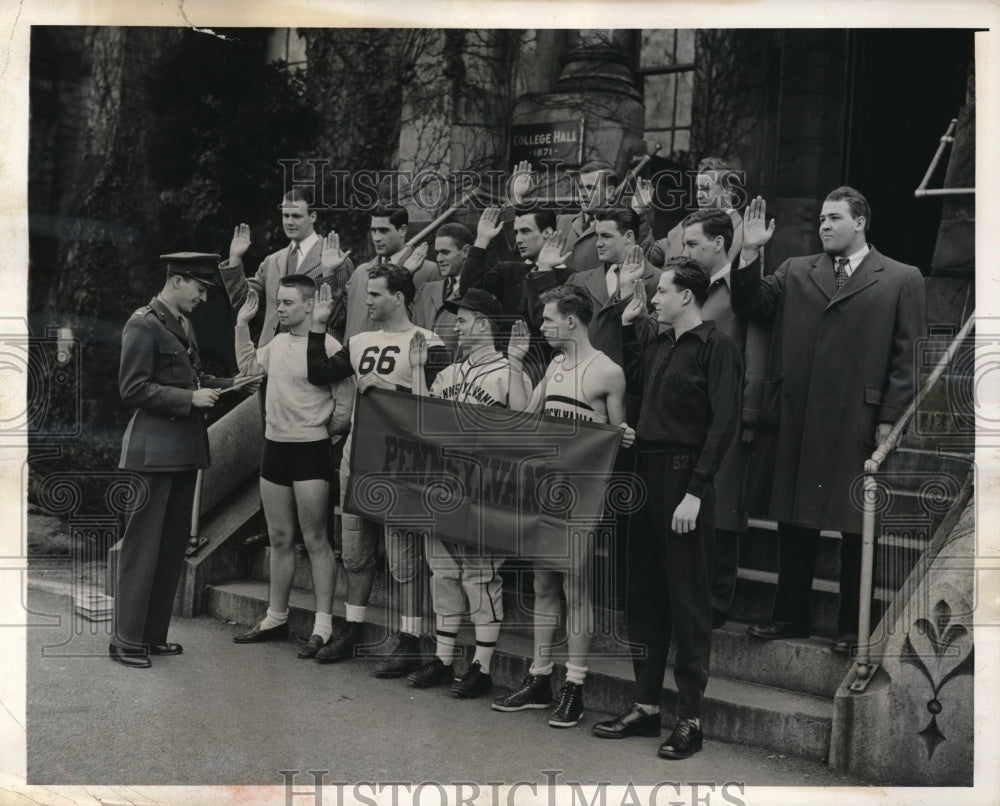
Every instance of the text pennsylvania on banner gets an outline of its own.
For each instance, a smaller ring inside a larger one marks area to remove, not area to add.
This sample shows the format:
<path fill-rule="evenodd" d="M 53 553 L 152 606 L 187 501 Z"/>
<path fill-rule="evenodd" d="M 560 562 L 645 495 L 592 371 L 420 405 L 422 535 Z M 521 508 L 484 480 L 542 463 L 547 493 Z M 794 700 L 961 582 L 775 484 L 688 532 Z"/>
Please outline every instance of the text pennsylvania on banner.
<path fill-rule="evenodd" d="M 461 542 L 490 553 L 554 559 L 569 556 L 572 532 L 587 531 L 601 519 L 607 497 L 619 508 L 634 509 L 640 496 L 637 478 L 609 479 L 622 431 L 611 426 L 525 414 L 495 407 L 467 405 L 382 390 L 371 390 L 358 397 L 345 510 L 391 527 L 433 533 L 442 539 Z"/>

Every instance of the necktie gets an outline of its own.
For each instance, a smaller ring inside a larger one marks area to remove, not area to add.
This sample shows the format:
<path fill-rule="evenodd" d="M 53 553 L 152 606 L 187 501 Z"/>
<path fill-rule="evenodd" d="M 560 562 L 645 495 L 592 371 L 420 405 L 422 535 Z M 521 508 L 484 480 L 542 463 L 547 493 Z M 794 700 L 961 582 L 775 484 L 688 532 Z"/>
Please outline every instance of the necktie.
<path fill-rule="evenodd" d="M 443 295 L 443 300 L 446 301 L 450 299 L 451 297 L 454 285 L 454 278 L 450 276 L 444 278 Z"/>
<path fill-rule="evenodd" d="M 295 274 L 298 266 L 299 253 L 298 244 L 296 243 L 291 246 L 289 253 L 287 262 L 286 275 L 290 275 Z"/>
<path fill-rule="evenodd" d="M 847 268 L 849 264 L 849 259 L 845 258 L 839 258 L 836 260 L 835 271 L 835 279 L 837 290 L 841 289 L 848 279 L 848 275 Z"/>
<path fill-rule="evenodd" d="M 608 269 L 606 273 L 606 288 L 609 299 L 613 298 L 619 287 L 619 268 L 618 264 L 612 264 Z"/>

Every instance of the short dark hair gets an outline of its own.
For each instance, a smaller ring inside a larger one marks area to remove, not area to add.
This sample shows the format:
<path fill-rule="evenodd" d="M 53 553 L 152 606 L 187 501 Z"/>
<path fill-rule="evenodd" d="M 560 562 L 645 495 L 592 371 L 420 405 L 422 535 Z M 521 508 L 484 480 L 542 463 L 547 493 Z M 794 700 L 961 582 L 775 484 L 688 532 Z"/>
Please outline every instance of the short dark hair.
<path fill-rule="evenodd" d="M 313 197 L 311 193 L 308 193 L 300 187 L 294 187 L 283 195 L 282 205 L 278 207 L 283 207 L 286 202 L 296 203 L 304 201 L 312 212 L 313 206 Z"/>
<path fill-rule="evenodd" d="M 565 284 L 542 293 L 539 298 L 542 304 L 555 303 L 559 312 L 563 316 L 575 315 L 585 325 L 589 325 L 593 317 L 593 303 L 588 292 L 579 286 Z"/>
<path fill-rule="evenodd" d="M 474 238 L 469 228 L 460 223 L 454 222 L 450 222 L 442 225 L 436 232 L 435 237 L 438 238 L 444 237 L 451 238 L 459 249 L 474 242 Z"/>
<path fill-rule="evenodd" d="M 608 173 L 607 182 L 613 185 L 617 183 L 618 179 L 614 168 L 608 161 L 597 159 L 599 160 L 591 160 L 582 165 L 579 170 L 579 175 L 603 171 Z"/>
<path fill-rule="evenodd" d="M 298 288 L 301 297 L 304 301 L 314 298 L 317 290 L 317 286 L 314 280 L 309 276 L 302 274 L 292 274 L 279 278 L 279 285 L 282 287 Z"/>
<path fill-rule="evenodd" d="M 597 222 L 611 221 L 615 223 L 617 231 L 623 235 L 628 231 L 632 231 L 637 241 L 638 240 L 640 225 L 640 219 L 637 213 L 630 208 L 604 208 L 596 212 L 595 217 Z"/>
<path fill-rule="evenodd" d="M 713 239 L 719 236 L 723 238 L 724 251 L 728 253 L 732 245 L 734 234 L 733 222 L 728 212 L 716 208 L 698 209 L 684 218 L 682 224 L 685 229 L 696 224 L 701 224 L 703 232 L 708 238 Z"/>
<path fill-rule="evenodd" d="M 704 305 L 708 295 L 709 285 L 709 278 L 697 262 L 687 257 L 680 256 L 667 259 L 662 272 L 674 271 L 673 283 L 676 288 L 691 290 L 699 308 Z"/>
<path fill-rule="evenodd" d="M 534 221 L 539 232 L 543 232 L 546 228 L 557 229 L 557 217 L 554 211 L 546 209 L 536 209 L 523 206 L 518 206 L 514 208 L 515 214 L 515 218 L 530 215 L 534 217 Z"/>
<path fill-rule="evenodd" d="M 698 172 L 714 172 L 733 173 L 738 170 L 735 164 L 717 156 L 709 156 L 700 160 L 698 167 Z"/>
<path fill-rule="evenodd" d="M 845 201 L 850 209 L 851 214 L 854 219 L 864 217 L 865 221 L 865 231 L 866 237 L 869 231 L 871 220 L 871 213 L 869 204 L 863 195 L 855 189 L 849 186 L 841 186 L 831 191 L 827 196 L 825 201 Z"/>
<path fill-rule="evenodd" d="M 390 224 L 397 229 L 407 226 L 409 222 L 408 212 L 405 207 L 384 206 L 378 206 L 371 211 L 371 218 L 382 217 L 388 218 Z"/>
<path fill-rule="evenodd" d="M 404 267 L 389 263 L 374 267 L 369 272 L 368 280 L 385 278 L 387 288 L 390 294 L 401 293 L 407 306 L 411 304 L 416 292 L 413 278 L 409 270 Z"/>

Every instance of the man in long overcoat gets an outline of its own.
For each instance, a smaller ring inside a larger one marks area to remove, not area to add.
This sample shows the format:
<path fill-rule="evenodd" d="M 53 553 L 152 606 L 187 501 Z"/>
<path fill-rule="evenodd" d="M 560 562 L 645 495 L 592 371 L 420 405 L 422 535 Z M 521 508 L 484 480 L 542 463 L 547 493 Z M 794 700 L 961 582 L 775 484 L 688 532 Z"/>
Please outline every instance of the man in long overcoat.
<path fill-rule="evenodd" d="M 915 346 L 925 331 L 924 281 L 918 269 L 887 258 L 866 242 L 872 214 L 865 198 L 854 188 L 840 187 L 826 196 L 819 219 L 823 253 L 786 260 L 771 276 L 761 277 L 759 250 L 772 237 L 774 223 L 765 226 L 766 203 L 759 197 L 748 206 L 739 269 L 732 274 L 732 309 L 739 314 L 773 320 L 772 337 L 764 379 L 760 422 L 777 428 L 777 445 L 769 515 L 778 521 L 779 575 L 771 622 L 750 627 L 751 634 L 764 640 L 808 635 L 813 574 L 821 529 L 841 532 L 841 570 L 836 651 L 848 652 L 857 630 L 862 518 L 858 481 L 866 461 L 913 399 L 916 383 Z"/>

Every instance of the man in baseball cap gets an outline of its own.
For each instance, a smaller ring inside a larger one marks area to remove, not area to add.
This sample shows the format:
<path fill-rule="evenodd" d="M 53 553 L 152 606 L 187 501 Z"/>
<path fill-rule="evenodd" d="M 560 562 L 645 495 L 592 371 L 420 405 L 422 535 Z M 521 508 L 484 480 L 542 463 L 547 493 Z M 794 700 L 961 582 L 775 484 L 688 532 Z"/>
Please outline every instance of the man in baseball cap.
<path fill-rule="evenodd" d="M 431 589 L 435 614 L 436 650 L 434 659 L 408 676 L 409 685 L 421 688 L 450 683 L 453 695 L 458 698 L 473 698 L 487 694 L 492 688 L 490 665 L 503 619 L 502 584 L 499 574 L 502 558 L 483 553 L 469 545 L 443 540 L 429 533 L 425 541 L 425 557 L 432 572 Z M 510 372 L 508 361 L 496 348 L 495 341 L 503 306 L 496 297 L 483 289 L 471 288 L 459 299 L 445 303 L 455 316 L 459 353 L 465 355 L 464 360 L 450 364 L 437 375 L 428 393 L 423 367 L 427 360 L 427 343 L 419 331 L 414 335 L 410 349 L 414 394 L 439 398 L 465 404 L 507 407 Z M 476 643 L 474 658 L 461 677 L 456 678 L 453 664 L 458 630 L 466 612 L 473 623 Z M 521 377 L 525 395 L 530 395 L 532 386 L 526 374 Z"/>

